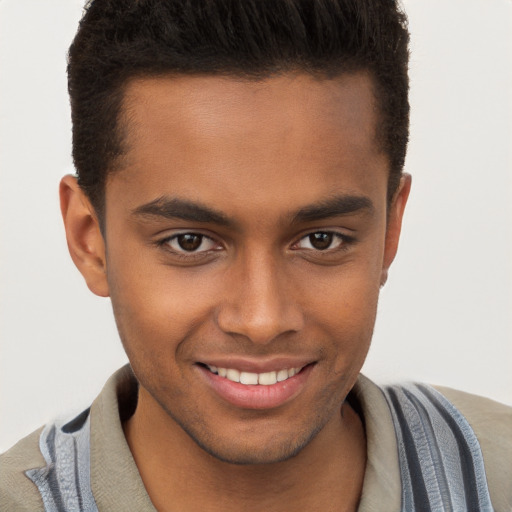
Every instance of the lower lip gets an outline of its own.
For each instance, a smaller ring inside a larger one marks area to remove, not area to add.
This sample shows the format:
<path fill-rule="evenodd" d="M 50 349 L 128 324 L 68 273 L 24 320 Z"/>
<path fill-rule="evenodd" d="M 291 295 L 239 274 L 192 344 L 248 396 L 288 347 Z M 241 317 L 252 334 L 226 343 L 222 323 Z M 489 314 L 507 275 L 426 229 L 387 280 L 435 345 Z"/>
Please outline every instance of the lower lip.
<path fill-rule="evenodd" d="M 297 374 L 285 380 L 272 385 L 246 385 L 231 381 L 225 378 L 211 372 L 208 369 L 198 365 L 198 368 L 209 384 L 220 397 L 231 404 L 241 408 L 252 409 L 270 409 L 282 405 L 296 396 L 304 388 L 313 367 L 313 363 L 305 367 Z"/>

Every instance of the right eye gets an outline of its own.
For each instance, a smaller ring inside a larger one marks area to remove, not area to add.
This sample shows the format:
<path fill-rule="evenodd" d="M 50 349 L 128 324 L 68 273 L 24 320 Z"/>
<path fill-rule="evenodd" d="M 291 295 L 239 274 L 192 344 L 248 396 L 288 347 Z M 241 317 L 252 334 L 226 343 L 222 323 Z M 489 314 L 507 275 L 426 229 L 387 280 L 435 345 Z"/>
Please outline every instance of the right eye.
<path fill-rule="evenodd" d="M 218 244 L 212 239 L 202 234 L 189 232 L 187 233 L 180 233 L 172 236 L 162 241 L 162 245 L 166 244 L 174 251 L 180 253 L 203 253 L 218 248 Z"/>

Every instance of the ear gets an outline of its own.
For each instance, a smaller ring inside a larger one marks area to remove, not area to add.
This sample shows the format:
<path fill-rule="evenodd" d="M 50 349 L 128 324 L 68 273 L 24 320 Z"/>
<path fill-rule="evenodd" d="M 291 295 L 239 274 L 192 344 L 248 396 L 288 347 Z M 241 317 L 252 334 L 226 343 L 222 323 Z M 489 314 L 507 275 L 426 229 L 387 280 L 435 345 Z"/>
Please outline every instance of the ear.
<path fill-rule="evenodd" d="M 64 222 L 68 247 L 72 260 L 85 279 L 90 290 L 98 296 L 107 297 L 109 294 L 106 271 L 105 245 L 97 216 L 90 202 L 78 184 L 74 176 L 68 175 L 61 179 L 59 191 L 61 210 Z"/>
<path fill-rule="evenodd" d="M 403 215 L 411 187 L 411 176 L 405 173 L 401 178 L 399 186 L 392 200 L 388 214 L 386 234 L 384 253 L 383 264 L 381 275 L 381 287 L 385 284 L 387 280 L 389 268 L 395 257 L 397 252 L 401 230 Z"/>

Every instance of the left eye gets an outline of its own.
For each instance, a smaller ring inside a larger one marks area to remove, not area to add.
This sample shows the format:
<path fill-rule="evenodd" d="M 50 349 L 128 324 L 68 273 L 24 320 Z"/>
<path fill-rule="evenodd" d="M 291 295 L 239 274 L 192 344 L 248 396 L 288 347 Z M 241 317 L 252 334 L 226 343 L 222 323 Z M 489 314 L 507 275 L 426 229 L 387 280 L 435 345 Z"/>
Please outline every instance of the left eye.
<path fill-rule="evenodd" d="M 304 237 L 298 242 L 297 247 L 303 249 L 308 249 L 320 251 L 336 249 L 343 245 L 344 241 L 343 237 L 337 233 L 329 232 L 314 232 Z"/>
<path fill-rule="evenodd" d="M 204 235 L 193 233 L 181 233 L 169 238 L 165 243 L 169 245 L 175 252 L 185 252 L 192 253 L 203 252 L 214 249 L 217 245 L 214 240 Z"/>

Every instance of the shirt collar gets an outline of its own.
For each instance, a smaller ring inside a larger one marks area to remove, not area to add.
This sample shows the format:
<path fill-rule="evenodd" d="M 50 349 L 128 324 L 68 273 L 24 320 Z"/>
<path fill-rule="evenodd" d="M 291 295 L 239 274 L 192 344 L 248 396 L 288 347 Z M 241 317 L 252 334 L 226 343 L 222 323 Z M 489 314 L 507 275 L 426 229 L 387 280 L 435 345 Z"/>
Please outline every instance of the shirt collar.
<path fill-rule="evenodd" d="M 127 365 L 118 371 L 108 380 L 99 396 L 94 402 L 91 409 L 91 483 L 94 497 L 100 510 L 137 510 L 141 512 L 156 512 L 146 491 L 123 432 L 122 421 L 127 419 L 134 410 L 137 396 L 137 382 L 128 364 Z M 361 374 L 349 396 L 349 400 L 362 417 L 365 428 L 367 444 L 367 459 L 362 494 L 358 511 L 364 512 L 400 511 L 401 497 L 401 486 L 396 438 L 391 415 L 386 401 L 380 388 Z"/>

